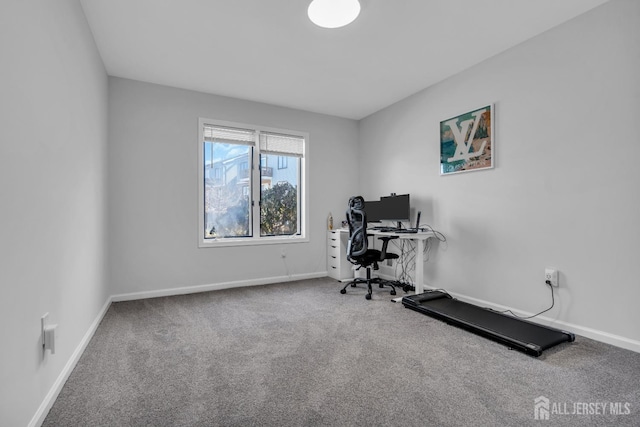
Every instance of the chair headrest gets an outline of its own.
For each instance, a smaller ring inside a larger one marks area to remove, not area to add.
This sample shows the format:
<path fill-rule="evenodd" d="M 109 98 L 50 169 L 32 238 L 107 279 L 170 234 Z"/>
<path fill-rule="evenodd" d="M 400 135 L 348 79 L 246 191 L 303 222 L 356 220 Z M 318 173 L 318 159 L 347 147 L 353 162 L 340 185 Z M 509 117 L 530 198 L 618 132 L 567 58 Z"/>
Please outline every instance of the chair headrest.
<path fill-rule="evenodd" d="M 364 198 L 361 196 L 354 196 L 349 199 L 349 208 L 352 209 L 363 209 L 365 204 Z"/>

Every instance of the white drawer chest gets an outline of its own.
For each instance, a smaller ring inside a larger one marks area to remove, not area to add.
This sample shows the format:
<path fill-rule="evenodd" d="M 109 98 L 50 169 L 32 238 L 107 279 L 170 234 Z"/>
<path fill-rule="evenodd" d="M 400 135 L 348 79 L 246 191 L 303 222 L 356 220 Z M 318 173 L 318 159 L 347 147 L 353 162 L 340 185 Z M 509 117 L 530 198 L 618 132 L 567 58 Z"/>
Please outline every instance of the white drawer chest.
<path fill-rule="evenodd" d="M 348 232 L 342 232 L 336 229 L 327 231 L 327 266 L 328 276 L 341 281 L 350 280 L 354 278 L 353 264 L 348 261 L 346 257 L 346 250 L 348 238 Z"/>

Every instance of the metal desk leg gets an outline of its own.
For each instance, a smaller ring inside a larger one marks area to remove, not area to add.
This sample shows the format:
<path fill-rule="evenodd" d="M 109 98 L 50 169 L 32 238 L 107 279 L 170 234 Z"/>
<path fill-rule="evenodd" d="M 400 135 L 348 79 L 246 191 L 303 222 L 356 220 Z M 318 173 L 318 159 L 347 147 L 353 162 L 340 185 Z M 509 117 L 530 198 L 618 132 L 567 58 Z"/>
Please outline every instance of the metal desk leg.
<path fill-rule="evenodd" d="M 417 251 L 415 259 L 415 293 L 420 294 L 424 292 L 424 249 L 425 239 L 416 239 L 416 251 Z"/>

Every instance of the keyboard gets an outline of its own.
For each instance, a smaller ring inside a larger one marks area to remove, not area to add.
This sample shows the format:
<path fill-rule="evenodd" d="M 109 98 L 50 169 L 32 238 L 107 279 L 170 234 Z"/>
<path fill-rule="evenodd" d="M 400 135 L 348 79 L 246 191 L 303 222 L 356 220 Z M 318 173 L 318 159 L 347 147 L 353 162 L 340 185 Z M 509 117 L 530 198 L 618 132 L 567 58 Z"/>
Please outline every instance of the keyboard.
<path fill-rule="evenodd" d="M 384 232 L 393 232 L 397 231 L 397 228 L 393 227 L 383 226 L 376 226 L 372 227 L 369 227 L 370 230 L 374 230 Z"/>
<path fill-rule="evenodd" d="M 377 231 L 395 233 L 399 234 L 416 233 L 419 231 L 415 228 L 411 229 L 400 229 L 395 227 L 381 226 L 374 226 L 376 227 L 371 227 L 368 229 Z"/>

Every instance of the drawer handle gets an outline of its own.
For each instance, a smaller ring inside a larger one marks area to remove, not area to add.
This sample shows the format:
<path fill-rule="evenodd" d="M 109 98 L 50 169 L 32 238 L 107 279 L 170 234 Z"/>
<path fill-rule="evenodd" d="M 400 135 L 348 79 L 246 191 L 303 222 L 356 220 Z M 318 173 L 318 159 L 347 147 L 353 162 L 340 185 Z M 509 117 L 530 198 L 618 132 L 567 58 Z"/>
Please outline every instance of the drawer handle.
<path fill-rule="evenodd" d="M 334 256 L 330 256 L 335 259 L 338 257 Z"/>
<path fill-rule="evenodd" d="M 337 248 L 337 246 L 330 246 L 333 248 Z"/>
<path fill-rule="evenodd" d="M 333 269 L 337 269 L 337 267 L 333 266 L 332 267 Z"/>

